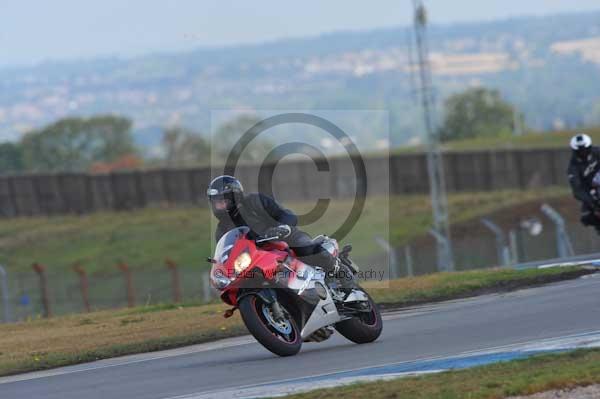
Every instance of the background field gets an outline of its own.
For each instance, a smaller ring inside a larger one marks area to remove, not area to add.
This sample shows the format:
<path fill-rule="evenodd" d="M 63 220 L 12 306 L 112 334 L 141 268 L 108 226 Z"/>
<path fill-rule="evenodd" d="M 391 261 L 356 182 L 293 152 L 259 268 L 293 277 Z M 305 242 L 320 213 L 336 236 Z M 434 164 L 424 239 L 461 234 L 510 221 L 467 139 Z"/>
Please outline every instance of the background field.
<path fill-rule="evenodd" d="M 73 270 L 73 265 L 80 265 L 87 273 L 89 303 L 92 309 L 109 309 L 127 306 L 129 299 L 123 274 L 116 266 L 123 261 L 132 271 L 132 297 L 135 305 L 174 302 L 173 276 L 164 261 L 169 259 L 177 263 L 182 299 L 198 303 L 212 300 L 217 296 L 208 283 L 209 266 L 204 259 L 212 254 L 214 221 L 206 207 L 170 209 L 147 208 L 143 210 L 119 213 L 98 213 L 85 216 L 65 216 L 9 219 L 0 224 L 0 263 L 7 267 L 10 290 L 11 319 L 23 320 L 44 314 L 39 279 L 31 267 L 36 261 L 46 267 L 51 313 L 55 315 L 85 311 L 79 277 Z M 553 225 L 547 220 L 542 220 L 545 226 L 541 236 L 533 237 L 518 231 L 519 220 L 533 216 L 543 218 L 539 210 L 543 202 L 549 202 L 567 217 L 577 253 L 592 252 L 600 248 L 593 231 L 578 225 L 576 204 L 562 187 L 536 190 L 454 194 L 449 196 L 456 270 L 467 270 L 498 265 L 497 249 L 493 234 L 484 228 L 479 219 L 484 216 L 491 218 L 505 230 L 517 229 L 519 239 L 518 260 L 524 261 L 556 257 Z M 377 278 L 401 277 L 411 274 L 404 250 L 410 245 L 414 275 L 437 272 L 434 240 L 426 233 L 431 225 L 431 212 L 428 198 L 424 196 L 370 197 L 359 221 L 343 242 L 354 244 L 353 257 L 365 272 L 373 270 Z M 312 234 L 331 233 L 347 215 L 352 204 L 348 201 L 333 202 L 324 218 L 305 228 Z M 396 262 L 392 264 L 390 257 L 375 241 L 376 236 L 390 241 L 396 254 Z M 285 203 L 288 207 L 300 213 L 313 206 L 306 203 Z"/>
<path fill-rule="evenodd" d="M 568 149 L 569 142 L 573 135 L 582 132 L 589 135 L 594 143 L 600 143 L 600 127 L 587 128 L 542 132 L 531 131 L 521 135 L 510 135 L 494 137 L 482 137 L 465 140 L 459 140 L 443 143 L 442 148 L 447 151 L 464 151 L 494 149 L 531 149 L 554 148 L 561 148 Z M 404 153 L 419 152 L 423 151 L 423 147 L 419 146 L 403 147 L 393 151 L 396 153 Z"/>
<path fill-rule="evenodd" d="M 74 263 L 79 262 L 90 273 L 102 271 L 115 270 L 115 263 L 125 260 L 131 267 L 149 269 L 164 269 L 164 258 L 170 258 L 185 268 L 206 267 L 203 259 L 211 254 L 211 235 L 215 223 L 206 207 L 176 209 L 146 209 L 132 212 L 114 213 L 100 213 L 84 216 L 67 216 L 8 219 L 0 223 L 0 263 L 5 265 L 10 272 L 29 271 L 32 263 L 41 261 L 54 271 L 69 271 Z M 428 196 L 405 196 L 386 198 L 370 198 L 358 223 L 344 242 L 353 242 L 356 256 L 367 257 L 378 250 L 373 238 L 378 235 L 385 237 L 388 230 L 391 244 L 400 245 L 424 234 L 431 224 L 431 212 Z M 503 208 L 533 200 L 556 198 L 567 195 L 567 191 L 561 187 L 536 190 L 454 194 L 449 197 L 452 223 L 459 223 Z M 351 206 L 349 201 L 334 201 L 324 218 L 306 229 L 312 234 L 331 233 L 346 215 Z M 310 208 L 314 204 L 286 203 L 288 207 L 298 212 Z"/>

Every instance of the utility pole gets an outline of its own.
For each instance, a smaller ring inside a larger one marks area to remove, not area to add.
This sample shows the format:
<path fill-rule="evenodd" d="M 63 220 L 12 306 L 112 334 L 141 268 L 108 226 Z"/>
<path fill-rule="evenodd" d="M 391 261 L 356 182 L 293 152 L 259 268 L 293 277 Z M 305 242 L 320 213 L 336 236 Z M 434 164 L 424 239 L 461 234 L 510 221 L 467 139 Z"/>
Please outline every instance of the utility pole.
<path fill-rule="evenodd" d="M 451 244 L 448 211 L 443 162 L 438 136 L 435 130 L 434 103 L 432 88 L 432 81 L 426 33 L 427 33 L 427 12 L 421 0 L 413 0 L 414 12 L 414 27 L 419 70 L 420 80 L 420 90 L 423 113 L 427 136 L 427 161 L 432 209 L 434 222 L 433 231 L 437 245 L 437 265 L 439 271 L 449 271 L 454 270 L 454 265 Z"/>

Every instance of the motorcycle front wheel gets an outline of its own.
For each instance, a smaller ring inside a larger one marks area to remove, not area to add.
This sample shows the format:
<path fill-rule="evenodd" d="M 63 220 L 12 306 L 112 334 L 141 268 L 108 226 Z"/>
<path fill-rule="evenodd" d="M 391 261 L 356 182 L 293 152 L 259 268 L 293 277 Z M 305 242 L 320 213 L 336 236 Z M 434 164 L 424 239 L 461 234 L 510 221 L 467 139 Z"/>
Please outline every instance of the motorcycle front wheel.
<path fill-rule="evenodd" d="M 256 295 L 249 295 L 241 299 L 239 306 L 240 313 L 247 328 L 257 341 L 270 351 L 280 356 L 290 356 L 298 353 L 302 345 L 302 341 L 300 331 L 294 319 L 289 314 L 281 304 L 285 317 L 281 320 L 276 320 L 272 313 L 271 306 Z"/>

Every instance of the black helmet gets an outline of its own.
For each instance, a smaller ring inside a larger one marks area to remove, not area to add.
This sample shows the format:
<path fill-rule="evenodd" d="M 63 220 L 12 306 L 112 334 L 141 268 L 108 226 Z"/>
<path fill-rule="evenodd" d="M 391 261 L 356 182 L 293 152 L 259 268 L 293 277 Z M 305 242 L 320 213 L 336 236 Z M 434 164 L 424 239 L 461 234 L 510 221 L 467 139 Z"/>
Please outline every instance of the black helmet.
<path fill-rule="evenodd" d="M 234 210 L 241 199 L 243 195 L 243 186 L 236 178 L 227 175 L 223 175 L 212 180 L 207 190 L 207 194 L 211 207 L 213 213 L 217 218 L 221 218 L 227 215 Z"/>

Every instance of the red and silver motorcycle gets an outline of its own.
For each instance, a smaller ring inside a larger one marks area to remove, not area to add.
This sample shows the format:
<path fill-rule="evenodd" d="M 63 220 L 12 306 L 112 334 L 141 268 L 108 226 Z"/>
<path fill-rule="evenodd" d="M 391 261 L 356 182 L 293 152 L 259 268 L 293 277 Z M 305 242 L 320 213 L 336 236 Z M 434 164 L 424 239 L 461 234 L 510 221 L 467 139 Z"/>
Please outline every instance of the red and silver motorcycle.
<path fill-rule="evenodd" d="M 214 257 L 207 260 L 212 263 L 211 284 L 221 292 L 221 300 L 234 307 L 226 312 L 225 317 L 229 317 L 238 308 L 248 331 L 266 348 L 279 356 L 289 356 L 298 353 L 303 342 L 320 342 L 330 337 L 334 329 L 351 341 L 361 344 L 371 342 L 378 338 L 382 329 L 382 319 L 377 306 L 367 293 L 353 280 L 352 288 L 342 288 L 334 281 L 327 284 L 324 270 L 306 264 L 297 259 L 293 251 L 277 237 L 249 238 L 250 228 L 238 227 L 223 235 L 217 244 Z M 347 254 L 352 247 L 346 246 L 340 253 L 336 239 L 320 236 L 314 240 L 336 257 L 341 272 L 347 272 L 352 280 L 358 270 Z"/>

